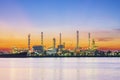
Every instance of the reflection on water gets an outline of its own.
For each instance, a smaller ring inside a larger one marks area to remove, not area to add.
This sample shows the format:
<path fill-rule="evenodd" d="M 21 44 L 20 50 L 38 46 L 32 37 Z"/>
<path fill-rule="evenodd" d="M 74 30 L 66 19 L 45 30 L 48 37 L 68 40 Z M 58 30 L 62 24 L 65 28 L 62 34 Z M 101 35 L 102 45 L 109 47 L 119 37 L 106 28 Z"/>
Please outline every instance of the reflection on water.
<path fill-rule="evenodd" d="M 77 70 L 77 76 L 76 74 L 77 80 L 80 80 L 79 75 L 80 77 L 79 73 L 80 74 L 79 68 L 75 69 Z M 78 57 L 77 62 L 78 68 L 79 66 L 79 59 Z"/>
<path fill-rule="evenodd" d="M 120 80 L 120 59 L 118 58 L 0 58 L 0 80 Z"/>

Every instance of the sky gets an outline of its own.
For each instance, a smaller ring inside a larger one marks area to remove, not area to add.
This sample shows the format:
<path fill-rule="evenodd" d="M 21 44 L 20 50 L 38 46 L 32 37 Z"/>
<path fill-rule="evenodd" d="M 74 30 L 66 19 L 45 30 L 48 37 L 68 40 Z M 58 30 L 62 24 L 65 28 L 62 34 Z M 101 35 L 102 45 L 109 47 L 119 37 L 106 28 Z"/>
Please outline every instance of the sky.
<path fill-rule="evenodd" d="M 120 13 L 120 1 L 118 0 L 0 0 L 0 48 L 11 48 L 15 46 L 18 47 L 23 48 L 27 48 L 27 37 L 30 32 L 31 36 L 31 47 L 34 45 L 40 45 L 40 33 L 43 32 L 44 34 L 44 46 L 47 48 L 52 46 L 53 42 L 52 38 L 56 38 L 57 42 L 57 46 L 59 42 L 59 33 L 62 33 L 62 43 L 65 42 L 67 48 L 74 48 L 76 45 L 76 30 L 79 30 L 80 36 L 80 42 L 79 46 L 84 48 L 88 47 L 88 32 L 92 33 L 91 34 L 91 40 L 95 39 L 97 47 L 101 49 L 118 49 L 120 50 Z"/>

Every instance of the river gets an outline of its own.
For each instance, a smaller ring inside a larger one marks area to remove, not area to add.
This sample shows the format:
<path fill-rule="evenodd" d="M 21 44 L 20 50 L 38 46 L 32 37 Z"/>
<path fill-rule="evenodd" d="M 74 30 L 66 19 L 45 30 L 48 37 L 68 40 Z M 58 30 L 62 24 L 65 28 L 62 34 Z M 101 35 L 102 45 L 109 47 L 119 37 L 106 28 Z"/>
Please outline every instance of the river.
<path fill-rule="evenodd" d="M 120 80 L 120 58 L 0 58 L 0 80 Z"/>

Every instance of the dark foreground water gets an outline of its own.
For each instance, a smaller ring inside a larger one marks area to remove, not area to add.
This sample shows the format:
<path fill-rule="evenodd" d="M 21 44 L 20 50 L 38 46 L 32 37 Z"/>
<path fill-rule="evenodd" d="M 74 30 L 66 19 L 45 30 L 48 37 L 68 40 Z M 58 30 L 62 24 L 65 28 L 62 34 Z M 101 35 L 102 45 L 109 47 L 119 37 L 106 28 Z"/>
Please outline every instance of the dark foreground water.
<path fill-rule="evenodd" d="M 120 80 L 120 58 L 0 58 L 0 80 Z"/>

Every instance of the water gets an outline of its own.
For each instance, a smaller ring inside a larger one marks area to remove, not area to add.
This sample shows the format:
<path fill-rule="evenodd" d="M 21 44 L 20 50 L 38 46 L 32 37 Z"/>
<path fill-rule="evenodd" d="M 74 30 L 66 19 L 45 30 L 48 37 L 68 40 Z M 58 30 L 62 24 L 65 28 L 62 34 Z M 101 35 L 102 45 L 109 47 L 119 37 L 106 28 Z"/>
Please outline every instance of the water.
<path fill-rule="evenodd" d="M 120 58 L 0 58 L 0 80 L 120 80 Z"/>

